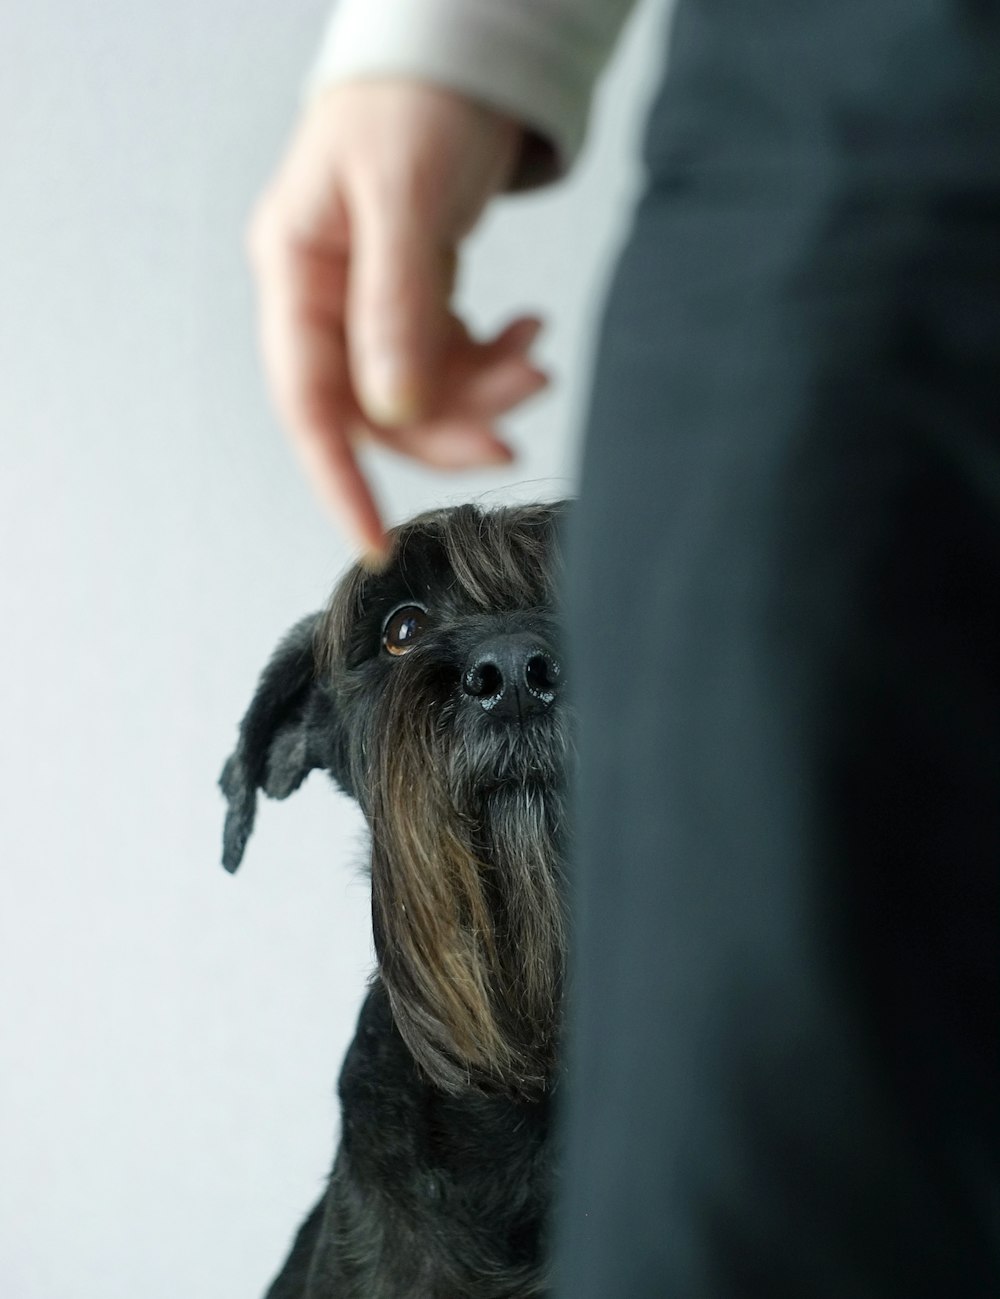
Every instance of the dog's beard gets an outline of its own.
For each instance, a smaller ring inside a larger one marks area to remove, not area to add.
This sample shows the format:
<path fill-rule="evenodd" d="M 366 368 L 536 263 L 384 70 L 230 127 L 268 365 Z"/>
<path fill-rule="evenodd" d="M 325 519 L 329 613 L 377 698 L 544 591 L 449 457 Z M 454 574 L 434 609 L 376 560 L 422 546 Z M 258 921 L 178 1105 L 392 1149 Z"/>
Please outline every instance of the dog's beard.
<path fill-rule="evenodd" d="M 390 997 L 397 1025 L 415 1059 L 434 1082 L 451 1091 L 472 1085 L 534 1096 L 546 1087 L 556 1055 L 565 948 L 562 861 L 567 740 L 559 718 L 545 716 L 522 727 L 485 725 L 482 717 L 460 714 L 430 665 L 391 682 L 368 729 L 362 786 L 372 833 L 372 880 L 374 931 L 381 975 Z"/>

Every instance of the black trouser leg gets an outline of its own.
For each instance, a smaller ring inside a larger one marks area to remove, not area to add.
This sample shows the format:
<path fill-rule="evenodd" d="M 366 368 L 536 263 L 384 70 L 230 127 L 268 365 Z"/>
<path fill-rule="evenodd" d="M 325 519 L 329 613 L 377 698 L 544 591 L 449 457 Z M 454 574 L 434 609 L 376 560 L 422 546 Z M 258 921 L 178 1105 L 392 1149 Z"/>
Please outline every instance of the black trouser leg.
<path fill-rule="evenodd" d="M 564 1192 L 559 1217 L 559 1295 L 569 1299 L 692 1299 L 994 1296 L 1000 1292 L 1000 1078 L 997 1017 L 1000 838 L 1000 52 L 995 5 L 722 3 L 682 7 L 668 78 L 649 131 L 650 184 L 614 286 L 603 332 L 571 562 L 571 642 L 582 729 L 575 895 L 578 921 Z"/>

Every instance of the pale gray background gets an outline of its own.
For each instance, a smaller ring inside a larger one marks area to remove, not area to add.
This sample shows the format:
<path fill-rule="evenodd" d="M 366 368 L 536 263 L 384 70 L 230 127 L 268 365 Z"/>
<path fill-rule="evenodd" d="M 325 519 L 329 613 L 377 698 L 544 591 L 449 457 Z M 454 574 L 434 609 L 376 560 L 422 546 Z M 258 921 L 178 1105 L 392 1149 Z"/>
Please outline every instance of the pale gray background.
<path fill-rule="evenodd" d="M 319 1192 L 335 1146 L 334 1082 L 370 964 L 361 828 L 348 803 L 317 776 L 289 804 L 264 806 L 242 873 L 231 879 L 217 865 L 222 805 L 214 783 L 261 664 L 286 626 L 323 602 L 348 553 L 315 504 L 269 414 L 255 355 L 251 292 L 241 249 L 244 220 L 285 139 L 325 9 L 317 0 L 78 0 L 34 0 L 0 10 L 0 913 L 0 1293 L 7 1299 L 253 1299 L 280 1262 L 294 1227 Z M 475 323 L 492 329 L 517 309 L 540 309 L 552 321 L 540 352 L 560 378 L 554 392 L 511 421 L 521 460 L 507 474 L 440 480 L 379 460 L 376 471 L 390 517 L 483 493 L 558 496 L 571 491 L 596 304 L 638 180 L 634 157 L 640 112 L 661 55 L 660 14 L 655 3 L 639 12 L 604 85 L 588 150 L 572 182 L 539 196 L 503 202 L 474 242 L 461 292 Z"/>

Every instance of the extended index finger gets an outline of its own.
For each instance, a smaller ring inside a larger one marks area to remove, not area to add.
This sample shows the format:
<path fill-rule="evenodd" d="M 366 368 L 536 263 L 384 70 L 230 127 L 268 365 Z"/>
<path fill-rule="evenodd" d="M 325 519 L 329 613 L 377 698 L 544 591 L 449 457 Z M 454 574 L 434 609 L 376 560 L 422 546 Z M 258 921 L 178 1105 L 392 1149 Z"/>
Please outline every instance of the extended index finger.
<path fill-rule="evenodd" d="M 347 534 L 373 556 L 384 554 L 386 542 L 379 512 L 370 488 L 357 463 L 350 434 L 359 419 L 348 372 L 343 325 L 343 299 L 346 276 L 346 258 L 325 250 L 318 251 L 284 241 L 255 258 L 259 297 L 259 333 L 266 374 L 279 415 L 316 490 Z"/>

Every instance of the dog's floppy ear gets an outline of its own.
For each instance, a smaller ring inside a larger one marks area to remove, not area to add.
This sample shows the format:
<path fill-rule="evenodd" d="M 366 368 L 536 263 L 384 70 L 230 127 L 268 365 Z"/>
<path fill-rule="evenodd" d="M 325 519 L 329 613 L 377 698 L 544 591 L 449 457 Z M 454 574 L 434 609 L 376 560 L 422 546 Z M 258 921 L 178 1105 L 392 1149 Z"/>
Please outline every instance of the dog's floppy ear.
<path fill-rule="evenodd" d="M 262 673 L 255 695 L 241 723 L 237 747 L 224 766 L 219 783 L 229 805 L 224 828 L 223 864 L 230 873 L 238 868 L 254 824 L 258 788 L 273 798 L 283 799 L 296 790 L 313 768 L 335 769 L 338 733 L 331 689 L 317 676 L 314 637 L 321 615 L 315 613 L 297 623 L 280 644 Z"/>

